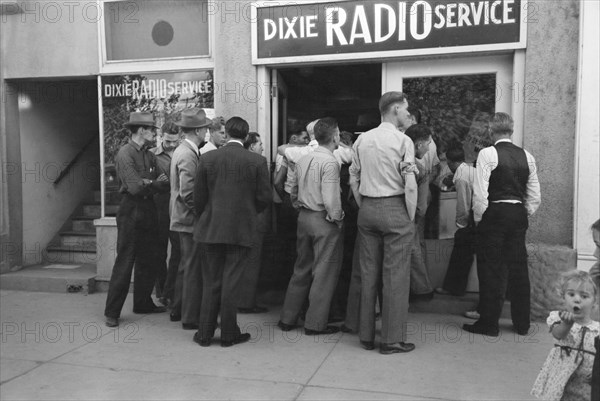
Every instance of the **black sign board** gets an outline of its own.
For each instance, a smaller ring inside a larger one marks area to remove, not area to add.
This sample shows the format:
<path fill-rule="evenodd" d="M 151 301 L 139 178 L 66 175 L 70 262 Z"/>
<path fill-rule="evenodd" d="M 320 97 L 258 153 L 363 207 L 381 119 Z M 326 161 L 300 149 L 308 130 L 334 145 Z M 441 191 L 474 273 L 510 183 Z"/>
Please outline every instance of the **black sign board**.
<path fill-rule="evenodd" d="M 528 6 L 526 0 L 496 0 L 470 1 L 432 0 L 380 1 L 364 0 L 305 3 L 301 2 L 275 2 L 263 3 L 253 8 L 253 63 L 258 64 L 344 59 L 352 59 L 499 50 L 526 48 L 526 24 Z"/>

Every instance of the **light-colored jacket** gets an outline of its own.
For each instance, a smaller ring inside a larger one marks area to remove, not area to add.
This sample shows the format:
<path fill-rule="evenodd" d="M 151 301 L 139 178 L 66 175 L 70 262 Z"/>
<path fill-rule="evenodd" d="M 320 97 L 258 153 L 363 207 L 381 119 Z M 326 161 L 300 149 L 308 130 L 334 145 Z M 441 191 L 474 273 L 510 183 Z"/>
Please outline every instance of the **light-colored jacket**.
<path fill-rule="evenodd" d="M 171 163 L 170 176 L 171 187 L 170 208 L 170 231 L 192 233 L 195 217 L 194 203 L 193 199 L 194 189 L 194 184 L 199 157 L 188 141 L 184 140 L 177 148 L 174 152 Z"/>

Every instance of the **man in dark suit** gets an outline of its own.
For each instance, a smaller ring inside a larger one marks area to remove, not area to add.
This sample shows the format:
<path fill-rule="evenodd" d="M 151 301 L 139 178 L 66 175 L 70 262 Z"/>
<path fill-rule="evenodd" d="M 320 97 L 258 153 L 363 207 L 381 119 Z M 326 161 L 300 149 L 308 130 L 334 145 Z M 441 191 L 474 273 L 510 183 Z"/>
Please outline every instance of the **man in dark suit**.
<path fill-rule="evenodd" d="M 237 309 L 238 287 L 243 273 L 244 263 L 257 237 L 257 214 L 266 208 L 271 199 L 271 190 L 267 165 L 264 157 L 244 149 L 243 142 L 249 131 L 248 122 L 238 117 L 233 117 L 224 125 L 228 142 L 225 146 L 205 154 L 200 158 L 195 182 L 194 195 L 195 209 L 199 217 L 194 227 L 194 240 L 201 244 L 203 291 L 200 313 L 200 327 L 193 340 L 203 346 L 209 346 L 217 325 L 217 315 L 221 314 L 221 346 L 227 347 L 250 340 L 250 333 L 241 333 L 237 321 Z"/>

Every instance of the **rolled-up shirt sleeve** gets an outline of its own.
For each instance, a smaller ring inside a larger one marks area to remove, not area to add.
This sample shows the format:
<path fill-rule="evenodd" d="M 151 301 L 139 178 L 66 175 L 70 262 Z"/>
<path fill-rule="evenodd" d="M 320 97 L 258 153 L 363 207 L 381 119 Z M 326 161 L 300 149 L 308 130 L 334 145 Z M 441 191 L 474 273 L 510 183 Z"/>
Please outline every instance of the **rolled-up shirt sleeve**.
<path fill-rule="evenodd" d="M 473 196 L 473 209 L 475 222 L 481 221 L 482 217 L 488 206 L 488 197 L 489 181 L 492 170 L 496 168 L 498 162 L 496 150 L 491 146 L 480 151 L 477 160 L 476 172 L 474 181 Z M 496 156 L 494 161 L 493 156 Z"/>
<path fill-rule="evenodd" d="M 358 155 L 357 143 L 355 143 L 352 149 L 352 155 L 351 160 L 352 160 L 351 164 L 349 168 L 350 182 L 351 185 L 355 185 L 358 187 L 360 184 L 360 180 L 361 164 Z"/>
<path fill-rule="evenodd" d="M 340 221 L 344 219 L 344 214 L 341 203 L 340 184 L 340 167 L 335 159 L 325 163 L 321 176 L 321 193 L 323 200 L 323 204 L 327 213 L 331 220 L 336 221 Z"/>
<path fill-rule="evenodd" d="M 530 153 L 526 151 L 526 156 L 528 161 L 529 169 L 529 174 L 528 181 L 526 187 L 525 206 L 527 210 L 529 216 L 533 215 L 537 210 L 541 203 L 541 193 L 539 180 L 537 174 L 537 168 L 536 163 L 534 157 Z"/>

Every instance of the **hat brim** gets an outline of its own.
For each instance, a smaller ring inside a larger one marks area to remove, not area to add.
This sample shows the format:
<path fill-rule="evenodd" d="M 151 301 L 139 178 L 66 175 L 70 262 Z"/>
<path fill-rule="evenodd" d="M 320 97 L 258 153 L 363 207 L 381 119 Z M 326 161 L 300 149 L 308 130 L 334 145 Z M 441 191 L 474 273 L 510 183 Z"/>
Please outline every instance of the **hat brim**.
<path fill-rule="evenodd" d="M 205 121 L 205 122 L 194 125 L 188 125 L 178 122 L 174 122 L 175 125 L 179 127 L 186 128 L 199 128 L 210 127 L 208 126 L 212 125 L 212 121 L 210 120 Z"/>
<path fill-rule="evenodd" d="M 124 125 L 125 127 L 136 126 L 152 127 L 158 129 L 160 128 L 158 126 L 154 124 L 150 124 L 146 122 L 138 122 L 140 123 L 132 122 L 126 122 Z"/>

